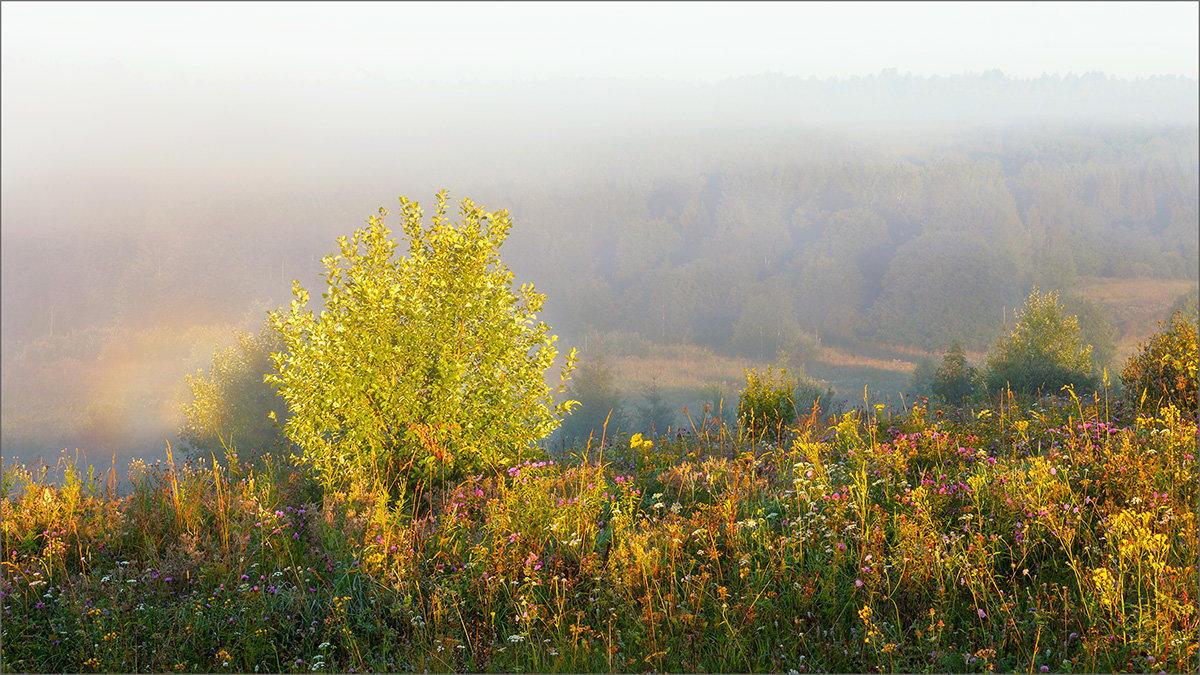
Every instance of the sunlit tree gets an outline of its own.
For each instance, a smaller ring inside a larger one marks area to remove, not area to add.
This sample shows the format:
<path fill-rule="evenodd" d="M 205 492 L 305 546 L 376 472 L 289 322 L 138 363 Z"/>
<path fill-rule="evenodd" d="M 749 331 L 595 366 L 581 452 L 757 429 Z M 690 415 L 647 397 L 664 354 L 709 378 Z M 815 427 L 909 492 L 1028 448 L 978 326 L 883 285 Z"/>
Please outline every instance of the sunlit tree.
<path fill-rule="evenodd" d="M 559 425 L 559 417 L 569 411 L 569 402 L 554 403 L 573 367 L 574 353 L 569 354 L 556 389 L 547 384 L 545 374 L 556 357 L 555 337 L 537 316 L 545 298 L 528 285 L 514 291 L 512 273 L 501 263 L 497 252 L 513 223 L 505 210 L 486 214 L 469 200 L 460 202 L 461 225 L 455 227 L 446 216 L 446 194 L 440 192 L 431 225 L 424 224 L 419 204 L 401 197 L 400 217 L 408 243 L 407 256 L 396 256 L 397 244 L 384 224 L 384 210 L 350 238 L 339 238 L 340 251 L 323 259 L 327 287 L 320 315 L 308 307 L 309 293 L 296 282 L 291 307 L 270 314 L 287 350 L 274 355 L 275 372 L 266 379 L 277 385 L 292 414 L 284 429 L 329 487 L 358 476 L 397 492 L 418 483 L 450 480 L 465 473 L 510 466 Z"/>

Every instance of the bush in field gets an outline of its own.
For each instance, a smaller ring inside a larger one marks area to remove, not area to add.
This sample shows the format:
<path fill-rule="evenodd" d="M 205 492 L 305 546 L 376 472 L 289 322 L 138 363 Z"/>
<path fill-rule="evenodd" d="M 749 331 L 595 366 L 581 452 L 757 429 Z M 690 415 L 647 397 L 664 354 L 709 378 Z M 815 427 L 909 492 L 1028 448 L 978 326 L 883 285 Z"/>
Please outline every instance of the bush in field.
<path fill-rule="evenodd" d="M 797 412 L 792 393 L 798 383 L 789 378 L 785 368 L 776 372 L 773 365 L 768 365 L 766 372 L 761 372 L 756 369 L 746 369 L 746 385 L 739 393 L 739 400 L 737 414 L 739 425 L 754 438 L 760 438 L 768 434 L 776 437 L 784 426 L 792 424 L 797 420 Z"/>
<path fill-rule="evenodd" d="M 640 426 L 645 433 L 653 433 L 659 435 L 666 433 L 670 427 L 675 424 L 675 410 L 667 403 L 661 388 L 655 380 L 643 388 L 642 395 L 645 404 L 637 407 Z"/>
<path fill-rule="evenodd" d="M 931 359 L 927 357 L 922 357 L 916 362 L 910 381 L 910 394 L 917 396 L 929 397 L 933 395 L 933 383 L 938 367 L 936 363 Z"/>
<path fill-rule="evenodd" d="M 1093 376 L 1099 376 L 1111 365 L 1116 353 L 1116 345 L 1114 340 L 1117 335 L 1117 330 L 1099 304 L 1084 296 L 1072 294 L 1062 297 L 1062 306 L 1065 312 L 1076 316 L 1078 323 L 1081 342 L 1092 346 L 1091 356 L 1092 372 Z"/>
<path fill-rule="evenodd" d="M 568 397 L 578 403 L 578 407 L 571 416 L 563 421 L 559 436 L 569 445 L 585 445 L 591 437 L 598 443 L 602 434 L 613 435 L 626 426 L 626 416 L 622 393 L 619 389 L 606 352 L 603 348 L 593 348 L 580 362 L 567 387 Z"/>
<path fill-rule="evenodd" d="M 536 316 L 545 299 L 527 284 L 514 292 L 511 272 L 501 264 L 497 251 L 513 223 L 506 211 L 484 212 L 468 200 L 460 202 L 461 225 L 455 227 L 446 216 L 446 195 L 439 193 L 432 225 L 425 226 L 419 205 L 402 197 L 400 212 L 409 254 L 399 258 L 382 210 L 351 238 L 339 237 L 340 252 L 322 259 L 327 287 L 324 308 L 318 317 L 308 306 L 308 292 L 295 283 L 292 306 L 271 313 L 271 321 L 288 350 L 273 357 L 277 371 L 267 379 L 277 385 L 292 414 L 284 429 L 314 466 L 328 489 L 359 473 L 395 493 L 420 482 L 450 480 L 467 473 L 513 465 L 538 440 L 558 427 L 557 415 L 569 412 L 569 402 L 554 404 L 574 363 L 574 351 L 568 357 L 557 392 L 543 378 L 556 356 L 555 338 Z"/>
<path fill-rule="evenodd" d="M 1060 306 L 1055 292 L 1042 295 L 1035 286 L 1027 299 L 1012 332 L 1003 335 L 988 355 L 986 363 L 986 383 L 993 392 L 1009 387 L 1014 391 L 1030 394 L 1039 392 L 1056 393 L 1065 385 L 1072 385 L 1078 388 L 1095 388 L 1095 382 L 1091 372 L 1091 346 L 1081 344 L 1078 322 L 1075 316 L 1066 314 Z"/>
<path fill-rule="evenodd" d="M 264 330 L 257 334 L 239 333 L 235 345 L 215 351 L 208 374 L 186 375 L 191 400 L 183 405 L 184 419 L 179 434 L 185 446 L 193 455 L 206 456 L 213 454 L 223 457 L 227 450 L 239 451 L 243 459 L 249 459 L 266 450 L 283 443 L 276 420 L 287 422 L 287 406 L 264 380 L 264 375 L 272 370 L 271 354 L 282 349 L 282 342 L 274 331 Z"/>
<path fill-rule="evenodd" d="M 786 427 L 795 423 L 800 415 L 809 415 L 815 405 L 819 409 L 831 402 L 833 395 L 832 389 L 823 386 L 815 380 L 800 373 L 796 379 L 791 378 L 787 369 L 776 370 L 774 365 L 768 365 L 766 373 L 751 368 L 746 371 L 746 385 L 739 393 L 737 412 L 738 424 L 755 439 L 767 438 L 778 438 Z"/>
<path fill-rule="evenodd" d="M 955 405 L 960 404 L 975 393 L 979 376 L 975 368 L 967 365 L 964 350 L 956 340 L 945 354 L 942 365 L 936 369 L 931 387 L 932 393 L 947 402 Z"/>
<path fill-rule="evenodd" d="M 801 366 L 796 373 L 797 382 L 794 388 L 792 397 L 798 417 L 803 417 L 811 414 L 815 406 L 820 416 L 828 414 L 834 401 L 834 392 L 832 387 L 805 374 L 804 370 Z"/>
<path fill-rule="evenodd" d="M 1187 317 L 1184 313 L 1177 312 L 1160 324 L 1160 330 L 1148 339 L 1126 363 L 1120 375 L 1127 399 L 1144 410 L 1152 412 L 1167 404 L 1173 404 L 1180 409 L 1195 411 L 1197 407 L 1198 348 L 1197 343 L 1197 314 Z"/>

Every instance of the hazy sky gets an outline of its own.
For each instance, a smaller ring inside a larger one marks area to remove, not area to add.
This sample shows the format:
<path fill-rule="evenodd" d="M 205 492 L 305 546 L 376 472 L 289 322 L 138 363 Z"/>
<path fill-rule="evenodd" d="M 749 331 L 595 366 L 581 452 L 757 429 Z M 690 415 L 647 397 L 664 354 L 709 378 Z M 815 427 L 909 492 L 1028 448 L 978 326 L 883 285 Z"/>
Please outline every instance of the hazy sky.
<path fill-rule="evenodd" d="M 281 78 L 292 80 L 381 77 L 415 81 L 506 81 L 579 76 L 664 78 L 700 82 L 767 73 L 824 78 L 874 74 L 887 67 L 918 75 L 946 75 L 995 69 L 1017 78 L 1099 71 L 1122 78 L 1170 75 L 1198 78 L 1198 2 L 837 2 L 691 3 L 601 2 L 193 3 L 9 2 L 3 2 L 3 76 L 34 65 L 56 69 L 116 68 L 141 75 L 222 80 Z"/>

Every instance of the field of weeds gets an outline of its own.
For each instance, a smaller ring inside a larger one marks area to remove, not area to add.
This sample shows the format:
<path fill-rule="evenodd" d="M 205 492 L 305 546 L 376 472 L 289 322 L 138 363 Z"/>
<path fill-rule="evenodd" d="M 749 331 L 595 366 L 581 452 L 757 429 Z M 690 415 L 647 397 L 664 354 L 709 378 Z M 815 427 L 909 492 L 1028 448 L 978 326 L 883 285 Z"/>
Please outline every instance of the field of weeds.
<path fill-rule="evenodd" d="M 326 494 L 300 466 L 267 456 L 250 467 L 233 456 L 129 466 L 130 493 L 118 495 L 114 476 L 82 476 L 68 466 L 64 479 L 51 485 L 40 468 L 8 465 L 3 474 L 2 670 L 9 672 L 366 672 L 371 671 L 620 672 L 1197 672 L 1197 426 L 1193 411 L 1144 418 L 1114 402 L 1067 398 L 984 410 L 935 410 L 923 402 L 893 416 L 879 406 L 791 429 L 776 443 L 749 443 L 718 424 L 660 439 L 618 438 L 573 456 L 548 457 L 424 492 L 398 507 L 362 489 Z"/>

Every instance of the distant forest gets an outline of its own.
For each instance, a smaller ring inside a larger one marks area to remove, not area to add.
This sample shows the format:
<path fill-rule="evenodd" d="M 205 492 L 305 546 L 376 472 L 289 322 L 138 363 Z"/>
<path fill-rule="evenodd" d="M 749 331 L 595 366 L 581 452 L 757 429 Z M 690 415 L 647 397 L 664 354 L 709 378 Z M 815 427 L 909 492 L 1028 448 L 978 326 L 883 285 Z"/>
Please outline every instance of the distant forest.
<path fill-rule="evenodd" d="M 513 207 L 520 227 L 513 240 L 544 243 L 535 256 L 533 245 L 517 245 L 523 268 L 549 292 L 558 327 L 576 334 L 590 330 L 629 330 L 656 341 L 699 343 L 719 350 L 755 356 L 782 348 L 795 352 L 814 339 L 842 343 L 870 340 L 943 351 L 956 339 L 969 348 L 984 349 L 995 339 L 1007 306 L 1008 317 L 1032 286 L 1069 292 L 1081 276 L 1197 279 L 1197 136 L 1195 130 L 1114 129 L 1068 132 L 1017 130 L 974 135 L 917 156 L 847 146 L 782 148 L 761 162 L 711 167 L 689 178 L 610 185 L 516 201 Z"/>
<path fill-rule="evenodd" d="M 592 331 L 631 331 L 655 342 L 700 344 L 725 353 L 771 356 L 780 348 L 798 353 L 815 340 L 831 343 L 878 341 L 940 351 L 956 339 L 969 349 L 986 349 L 1007 311 L 1021 302 L 1032 286 L 1069 292 L 1080 276 L 1197 279 L 1197 130 L 1192 128 L 1014 126 L 999 130 L 964 131 L 929 142 L 914 137 L 907 148 L 822 134 L 751 131 L 705 135 L 702 131 L 595 151 L 594 176 L 578 169 L 570 184 L 522 181 L 468 195 L 488 208 L 509 208 L 517 225 L 501 253 L 518 277 L 548 294 L 547 317 L 556 331 L 577 337 Z M 6 327 L 6 348 L 43 334 L 118 322 L 134 326 L 185 314 L 193 319 L 258 302 L 263 308 L 283 301 L 292 277 L 312 287 L 321 257 L 369 211 L 330 213 L 303 199 L 277 198 L 285 219 L 241 211 L 237 198 L 186 213 L 148 206 L 140 216 L 148 225 L 83 234 L 70 240 L 38 234 L 5 234 L 4 313 L 27 319 Z M 156 221 L 193 223 L 188 227 L 155 228 Z"/>

